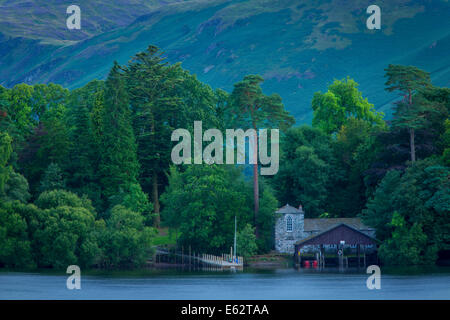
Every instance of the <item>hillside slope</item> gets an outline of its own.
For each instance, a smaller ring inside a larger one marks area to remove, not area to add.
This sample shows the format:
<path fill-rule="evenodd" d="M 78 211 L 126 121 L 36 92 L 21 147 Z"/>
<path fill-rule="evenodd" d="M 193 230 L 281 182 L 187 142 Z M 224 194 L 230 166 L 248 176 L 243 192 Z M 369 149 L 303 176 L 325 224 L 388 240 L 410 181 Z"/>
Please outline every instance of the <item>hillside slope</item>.
<path fill-rule="evenodd" d="M 336 78 L 342 78 L 349 75 L 361 84 L 361 89 L 377 109 L 389 113 L 389 104 L 395 96 L 384 91 L 383 69 L 390 63 L 413 64 L 432 73 L 432 80 L 439 85 L 450 85 L 450 3 L 446 1 L 411 1 L 405 0 L 381 1 L 382 13 L 382 30 L 367 30 L 365 24 L 367 17 L 365 10 L 372 1 L 262 0 L 232 1 L 218 0 L 195 0 L 170 3 L 154 2 L 133 22 L 115 26 L 105 31 L 94 28 L 95 32 L 87 32 L 81 40 L 65 42 L 60 37 L 53 43 L 38 34 L 23 38 L 14 37 L 12 32 L 0 38 L 0 85 L 11 86 L 17 83 L 55 82 L 71 88 L 78 87 L 95 78 L 104 78 L 115 59 L 125 64 L 132 55 L 153 43 L 163 49 L 171 62 L 181 61 L 183 67 L 198 75 L 199 79 L 215 87 L 231 90 L 233 84 L 246 74 L 259 73 L 266 79 L 264 88 L 267 93 L 277 92 L 281 94 L 286 105 L 299 122 L 309 122 L 311 118 L 310 102 L 314 91 L 323 90 Z M 127 16 L 132 18 L 136 14 L 132 9 Z M 112 6 L 111 16 L 118 14 Z M 86 16 L 86 24 L 94 17 Z"/>

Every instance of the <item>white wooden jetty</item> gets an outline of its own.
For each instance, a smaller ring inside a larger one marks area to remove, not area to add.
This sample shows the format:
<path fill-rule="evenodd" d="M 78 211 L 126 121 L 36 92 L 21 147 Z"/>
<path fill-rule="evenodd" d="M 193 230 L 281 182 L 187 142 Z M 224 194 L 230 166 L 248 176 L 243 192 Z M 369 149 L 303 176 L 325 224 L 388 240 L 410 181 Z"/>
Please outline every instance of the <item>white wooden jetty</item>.
<path fill-rule="evenodd" d="M 159 260 L 161 262 L 161 257 L 166 257 L 167 260 L 171 260 L 167 258 L 171 256 L 175 258 L 175 264 L 180 263 L 183 265 L 201 266 L 205 267 L 209 269 L 219 270 L 230 269 L 235 269 L 242 270 L 243 268 L 244 260 L 242 256 L 234 256 L 230 254 L 223 254 L 220 256 L 209 254 L 198 254 L 189 252 L 189 254 L 184 254 L 183 249 L 180 254 L 180 252 L 169 252 L 168 250 L 160 248 L 156 248 L 155 255 L 152 260 L 156 262 Z M 157 256 L 160 257 L 158 260 Z"/>
<path fill-rule="evenodd" d="M 157 255 L 164 255 L 169 256 L 170 261 L 170 255 L 175 256 L 175 263 L 177 263 L 176 257 L 181 257 L 181 264 L 184 265 L 185 264 L 197 266 L 201 264 L 202 265 L 215 270 L 219 269 L 221 270 L 226 269 L 237 270 L 235 269 L 243 270 L 244 260 L 242 256 L 236 256 L 236 230 L 237 223 L 235 218 L 234 246 L 230 248 L 230 254 L 223 254 L 220 256 L 209 254 L 196 254 L 195 252 L 192 254 L 190 245 L 189 250 L 186 256 L 183 245 L 181 248 L 181 254 L 176 252 L 171 253 L 166 249 L 156 247 L 156 254 L 153 261 L 157 261 Z"/>
<path fill-rule="evenodd" d="M 206 264 L 219 267 L 226 269 L 230 268 L 231 269 L 235 268 L 240 269 L 244 268 L 243 267 L 243 257 L 239 256 L 232 256 L 228 254 L 222 254 L 222 256 L 218 256 L 207 254 L 202 254 L 199 258 L 200 261 Z"/>

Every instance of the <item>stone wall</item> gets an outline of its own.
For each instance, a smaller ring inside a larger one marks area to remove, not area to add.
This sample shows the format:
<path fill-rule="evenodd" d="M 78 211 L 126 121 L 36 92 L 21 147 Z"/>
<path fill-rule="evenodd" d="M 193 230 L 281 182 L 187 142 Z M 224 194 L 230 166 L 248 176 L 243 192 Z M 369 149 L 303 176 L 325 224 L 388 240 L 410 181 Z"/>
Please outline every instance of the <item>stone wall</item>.
<path fill-rule="evenodd" d="M 275 227 L 275 248 L 277 252 L 283 253 L 294 254 L 294 244 L 298 241 L 304 238 L 303 229 L 304 231 L 304 214 L 284 214 L 277 217 Z M 293 220 L 293 228 L 292 232 L 287 232 L 286 227 L 286 220 L 289 215 Z"/>

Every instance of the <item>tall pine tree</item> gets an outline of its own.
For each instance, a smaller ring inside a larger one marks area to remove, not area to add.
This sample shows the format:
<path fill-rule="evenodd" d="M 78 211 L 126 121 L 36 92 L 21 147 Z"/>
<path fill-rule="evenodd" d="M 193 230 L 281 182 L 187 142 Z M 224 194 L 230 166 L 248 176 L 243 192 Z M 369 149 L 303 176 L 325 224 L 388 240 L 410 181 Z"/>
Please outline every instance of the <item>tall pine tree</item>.
<path fill-rule="evenodd" d="M 164 178 L 170 161 L 171 144 L 167 143 L 173 130 L 181 125 L 178 120 L 182 113 L 180 109 L 181 101 L 174 91 L 176 86 L 181 80 L 178 65 L 169 66 L 162 56 L 162 52 L 156 46 L 149 46 L 145 52 L 141 52 L 134 56 L 129 65 L 125 70 L 130 96 L 130 101 L 132 105 L 134 122 L 133 122 L 138 148 L 138 158 L 141 165 L 140 176 L 140 181 L 145 192 L 151 193 L 155 213 L 154 226 L 160 227 L 160 209 L 159 198 L 161 182 Z"/>
<path fill-rule="evenodd" d="M 233 91 L 230 97 L 231 103 L 229 107 L 229 111 L 232 115 L 231 123 L 237 128 L 250 129 L 254 129 L 254 142 L 253 148 L 254 159 L 258 159 L 258 129 L 263 128 L 277 128 L 284 130 L 290 127 L 296 121 L 284 108 L 281 97 L 277 94 L 273 94 L 269 96 L 265 95 L 262 91 L 261 84 L 264 80 L 260 75 L 246 75 L 243 80 L 235 84 Z M 253 168 L 254 214 L 255 228 L 255 236 L 259 238 L 258 214 L 259 210 L 259 193 L 258 170 L 258 163 L 254 163 Z"/>
<path fill-rule="evenodd" d="M 106 81 L 105 99 L 105 103 L 102 122 L 103 126 L 102 131 L 102 142 L 100 148 L 100 154 L 101 158 L 99 168 L 100 182 L 102 186 L 104 196 L 108 199 L 122 190 L 126 190 L 133 184 L 137 183 L 137 180 L 139 167 L 137 159 L 135 138 L 133 132 L 128 97 L 119 65 L 115 62 Z"/>
<path fill-rule="evenodd" d="M 94 177 L 96 150 L 93 141 L 93 137 L 92 128 L 89 111 L 86 105 L 83 104 L 76 108 L 74 115 L 74 121 L 75 127 L 72 136 L 72 141 L 74 141 L 70 152 L 71 156 L 70 170 L 72 174 L 72 178 L 70 182 L 71 186 L 77 189 L 91 182 Z"/>
<path fill-rule="evenodd" d="M 418 92 L 430 86 L 430 74 L 413 66 L 389 65 L 387 69 L 385 69 L 386 73 L 385 75 L 388 79 L 386 83 L 386 90 L 391 92 L 396 90 L 400 91 L 403 96 L 403 100 L 397 103 L 397 107 L 394 113 L 394 117 L 393 125 L 400 128 L 405 128 L 408 130 L 410 138 L 411 162 L 416 162 L 416 157 L 415 136 L 416 130 L 423 128 L 425 122 L 423 116 L 425 109 L 423 102 L 412 97 Z"/>

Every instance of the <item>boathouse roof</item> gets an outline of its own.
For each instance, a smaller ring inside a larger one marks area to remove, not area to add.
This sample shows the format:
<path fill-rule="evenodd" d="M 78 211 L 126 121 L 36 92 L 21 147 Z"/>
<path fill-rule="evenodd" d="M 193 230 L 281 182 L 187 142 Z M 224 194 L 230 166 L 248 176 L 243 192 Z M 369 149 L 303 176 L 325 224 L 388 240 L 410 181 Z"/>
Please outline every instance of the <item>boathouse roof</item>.
<path fill-rule="evenodd" d="M 311 232 L 321 232 L 329 229 L 340 224 L 344 224 L 349 226 L 360 231 L 373 231 L 374 229 L 367 226 L 363 224 L 360 218 L 316 218 L 314 219 L 304 219 L 304 231 Z"/>
<path fill-rule="evenodd" d="M 319 233 L 303 239 L 295 243 L 296 248 L 306 245 L 329 245 L 334 244 L 338 245 L 341 241 L 345 241 L 346 244 L 355 245 L 360 244 L 364 245 L 377 244 L 378 240 L 346 224 L 341 223 Z"/>

